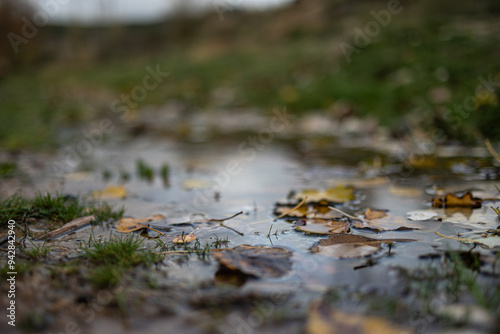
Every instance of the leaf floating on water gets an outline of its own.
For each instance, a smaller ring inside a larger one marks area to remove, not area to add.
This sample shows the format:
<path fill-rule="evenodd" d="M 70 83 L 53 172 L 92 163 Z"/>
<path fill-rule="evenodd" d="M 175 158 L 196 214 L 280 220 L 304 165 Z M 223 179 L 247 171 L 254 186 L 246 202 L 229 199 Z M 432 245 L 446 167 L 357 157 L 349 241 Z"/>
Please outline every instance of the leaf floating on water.
<path fill-rule="evenodd" d="M 209 187 L 210 183 L 204 180 L 194 179 L 186 179 L 183 184 L 183 188 L 186 190 L 203 189 Z"/>
<path fill-rule="evenodd" d="M 414 210 L 406 213 L 406 217 L 408 220 L 415 221 L 425 221 L 437 218 L 441 217 L 440 216 L 438 212 L 431 210 Z"/>
<path fill-rule="evenodd" d="M 386 211 L 380 210 L 373 210 L 370 208 L 369 208 L 365 211 L 364 215 L 365 219 L 371 220 L 374 219 L 381 218 L 387 216 L 387 215 Z"/>
<path fill-rule="evenodd" d="M 262 278 L 274 278 L 284 276 L 291 270 L 292 266 L 291 256 L 293 252 L 284 248 L 265 246 L 259 246 L 241 245 L 231 249 L 214 250 L 213 254 L 214 258 L 223 266 L 227 269 L 240 272 L 246 275 Z"/>
<path fill-rule="evenodd" d="M 479 208 L 482 206 L 482 199 L 478 198 L 474 198 L 471 192 L 467 192 L 467 193 L 460 197 L 457 196 L 449 192 L 444 198 L 440 197 L 434 197 L 432 202 L 432 206 L 436 208 L 456 207 L 460 207 Z"/>
<path fill-rule="evenodd" d="M 369 256 L 379 251 L 382 243 L 391 244 L 399 241 L 403 242 L 415 240 L 410 239 L 374 239 L 358 235 L 346 234 L 333 234 L 329 236 L 329 238 L 320 240 L 320 242 L 312 247 L 311 251 L 315 253 L 319 253 L 323 255 L 339 258 L 357 258 Z"/>
<path fill-rule="evenodd" d="M 327 235 L 337 233 L 348 233 L 350 230 L 350 225 L 348 222 L 329 219 L 320 219 L 316 218 L 314 219 L 301 219 L 296 223 L 295 228 L 298 231 L 315 234 L 323 234 Z"/>
<path fill-rule="evenodd" d="M 119 233 L 128 233 L 146 228 L 154 231 L 165 236 L 164 234 L 157 230 L 144 224 L 148 222 L 155 221 L 166 219 L 163 215 L 156 215 L 144 218 L 138 218 L 138 219 L 127 217 L 121 218 L 115 225 L 115 227 Z"/>
<path fill-rule="evenodd" d="M 189 233 L 191 234 L 184 234 L 180 236 L 175 237 L 173 240 L 174 243 L 181 244 L 185 244 L 193 241 L 197 238 L 195 234 L 193 233 Z"/>
<path fill-rule="evenodd" d="M 327 239 L 323 239 L 316 245 L 312 247 L 311 252 L 318 253 L 327 256 L 338 258 L 357 258 L 369 256 L 377 252 L 381 249 L 381 241 L 361 236 L 348 234 L 335 234 L 337 235 L 332 235 Z"/>
<path fill-rule="evenodd" d="M 305 334 L 342 334 L 346 333 L 367 334 L 410 334 L 414 332 L 394 325 L 381 318 L 373 316 L 369 316 L 346 313 L 336 310 L 324 302 L 318 301 L 312 303 L 309 310 L 308 317 L 305 329 Z"/>
<path fill-rule="evenodd" d="M 419 226 L 410 225 L 407 220 L 403 217 L 399 216 L 395 216 L 391 214 L 386 214 L 384 217 L 371 219 L 371 220 L 366 219 L 362 220 L 357 220 L 353 221 L 352 226 L 355 228 L 364 229 L 368 229 L 380 232 L 383 231 L 408 230 L 412 230 L 419 229 Z"/>
<path fill-rule="evenodd" d="M 290 205 L 285 205 L 277 204 L 273 213 L 279 216 L 287 218 L 313 218 L 332 219 L 341 218 L 341 215 L 337 212 L 332 210 L 326 205 L 322 205 L 315 203 L 317 204 L 302 205 L 294 209 L 294 206 Z"/>
<path fill-rule="evenodd" d="M 126 197 L 127 196 L 127 192 L 124 186 L 117 186 L 111 185 L 101 190 L 92 192 L 92 197 L 99 199 L 122 199 Z"/>
<path fill-rule="evenodd" d="M 332 203 L 343 203 L 351 201 L 355 199 L 354 188 L 346 186 L 340 185 L 335 187 L 326 189 L 325 191 L 321 191 L 316 189 L 306 189 L 302 191 L 294 197 L 298 202 L 307 196 L 307 203 L 316 203 L 325 202 L 325 204 Z"/>

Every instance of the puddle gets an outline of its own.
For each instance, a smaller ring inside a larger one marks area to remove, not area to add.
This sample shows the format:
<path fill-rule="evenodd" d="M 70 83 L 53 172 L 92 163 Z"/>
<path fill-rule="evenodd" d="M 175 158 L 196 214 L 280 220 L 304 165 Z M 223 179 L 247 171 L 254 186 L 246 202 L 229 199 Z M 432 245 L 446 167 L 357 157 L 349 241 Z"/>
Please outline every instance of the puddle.
<path fill-rule="evenodd" d="M 452 240 L 444 240 L 435 234 L 454 235 L 468 231 L 467 225 L 434 220 L 411 223 L 418 226 L 418 230 L 375 232 L 363 229 L 352 229 L 351 233 L 376 238 L 413 238 L 417 242 L 402 242 L 390 247 L 383 245 L 381 251 L 376 254 L 376 265 L 366 265 L 367 258 L 336 259 L 309 252 L 310 248 L 325 236 L 312 235 L 294 230 L 292 224 L 284 218 L 274 221 L 273 210 L 276 202 L 285 200 L 290 191 L 311 188 L 325 189 L 337 184 L 355 185 L 357 191 L 357 199 L 342 208 L 351 212 L 367 208 L 388 210 L 392 215 L 404 217 L 410 210 L 429 209 L 432 189 L 443 187 L 451 189 L 480 189 L 492 193 L 496 191 L 492 183 L 481 181 L 485 168 L 496 168 L 480 166 L 466 170 L 456 168 L 469 162 L 469 158 L 440 158 L 428 168 L 417 168 L 410 174 L 393 173 L 396 159 L 378 152 L 354 148 L 338 148 L 322 157 L 320 151 L 308 154 L 306 160 L 297 145 L 276 141 L 259 151 L 239 149 L 239 141 L 228 138 L 211 142 L 183 143 L 143 140 L 101 145 L 87 162 L 92 172 L 68 175 L 62 189 L 64 193 L 85 196 L 108 185 L 123 184 L 129 194 L 125 199 L 107 201 L 113 205 L 125 207 L 125 216 L 141 217 L 162 214 L 167 218 L 154 225 L 174 227 L 167 235 L 169 240 L 183 232 L 187 234 L 197 228 L 196 235 L 201 245 L 220 239 L 228 239 L 227 248 L 244 244 L 283 247 L 293 250 L 293 271 L 281 278 L 248 281 L 245 287 L 273 285 L 277 288 L 299 283 L 305 290 L 322 291 L 330 287 L 347 285 L 353 288 L 388 287 L 394 280 L 394 266 L 417 267 L 423 263 L 419 256 L 433 252 L 437 248 L 445 250 L 449 248 L 470 249 Z M 195 255 L 176 255 L 165 260 L 169 279 L 195 284 L 212 279 L 218 270 L 218 264 L 209 258 L 200 258 Z M 156 175 L 150 180 L 143 179 L 136 173 L 139 160 L 153 169 Z M 476 210 L 472 219 L 483 214 L 495 222 L 496 217 L 488 205 Z M 240 215 L 223 223 L 241 234 L 206 219 L 222 219 L 241 211 Z M 159 175 L 161 168 L 168 164 L 168 182 Z M 435 168 L 436 164 L 450 168 L 446 170 Z M 122 176 L 125 172 L 130 177 L 124 182 Z M 467 222 L 467 216 L 462 216 L 462 222 Z"/>

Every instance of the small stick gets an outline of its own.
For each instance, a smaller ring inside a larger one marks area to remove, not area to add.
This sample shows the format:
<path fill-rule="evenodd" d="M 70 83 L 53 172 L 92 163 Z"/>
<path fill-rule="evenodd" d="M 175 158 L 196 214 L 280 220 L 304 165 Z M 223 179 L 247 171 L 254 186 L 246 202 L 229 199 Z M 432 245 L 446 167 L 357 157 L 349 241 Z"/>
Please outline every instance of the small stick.
<path fill-rule="evenodd" d="M 242 236 L 245 234 L 241 232 L 240 232 L 233 228 L 223 224 L 222 222 L 220 225 L 222 227 L 223 227 L 227 228 L 238 234 Z"/>
<path fill-rule="evenodd" d="M 153 228 L 148 226 L 143 226 L 146 228 L 156 232 L 166 237 L 167 236 L 163 233 Z"/>
<path fill-rule="evenodd" d="M 485 144 L 488 150 L 497 161 L 500 162 L 500 156 L 493 147 L 490 142 L 489 139 L 485 139 Z"/>
<path fill-rule="evenodd" d="M 60 228 L 49 232 L 38 238 L 38 240 L 45 239 L 47 240 L 54 239 L 61 236 L 62 235 L 75 231 L 75 230 L 84 226 L 90 224 L 91 221 L 95 219 L 95 215 L 91 215 L 89 216 L 88 216 L 77 218 L 71 221 L 64 225 Z"/>
<path fill-rule="evenodd" d="M 307 198 L 307 196 L 306 196 L 301 200 L 302 201 L 293 208 L 288 211 L 283 213 L 274 219 L 273 221 L 277 221 L 276 220 L 281 218 L 289 214 L 301 206 L 306 202 Z"/>
<path fill-rule="evenodd" d="M 233 218 L 237 216 L 242 214 L 244 212 L 242 211 L 239 212 L 227 218 L 221 219 L 212 219 L 206 220 L 209 222 L 222 222 Z"/>
<path fill-rule="evenodd" d="M 473 239 L 461 238 L 447 236 L 440 233 L 436 231 L 435 233 L 443 238 L 454 240 L 462 242 L 472 243 L 476 243 L 475 242 Z"/>
<path fill-rule="evenodd" d="M 332 210 L 342 214 L 347 217 L 352 219 L 357 220 L 364 221 L 364 219 L 361 219 L 348 214 L 338 209 L 331 206 L 328 206 L 328 208 L 330 208 Z"/>

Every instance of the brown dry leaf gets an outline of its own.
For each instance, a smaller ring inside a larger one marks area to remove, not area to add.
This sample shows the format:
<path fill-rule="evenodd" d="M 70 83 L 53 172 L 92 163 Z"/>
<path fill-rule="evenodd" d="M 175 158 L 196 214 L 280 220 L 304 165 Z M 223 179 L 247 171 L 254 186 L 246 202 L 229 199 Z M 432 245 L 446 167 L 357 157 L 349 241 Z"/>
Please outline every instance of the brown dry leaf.
<path fill-rule="evenodd" d="M 386 211 L 380 210 L 373 210 L 370 208 L 369 208 L 365 211 L 364 215 L 365 219 L 366 219 L 370 220 L 384 217 L 387 215 Z"/>
<path fill-rule="evenodd" d="M 92 197 L 99 199 L 122 199 L 126 197 L 127 196 L 127 192 L 124 186 L 118 186 L 110 185 L 105 188 L 101 190 L 92 192 Z"/>
<path fill-rule="evenodd" d="M 315 253 L 319 253 L 323 255 L 339 258 L 357 258 L 371 255 L 379 251 L 382 243 L 391 244 L 398 241 L 415 241 L 411 239 L 374 239 L 358 235 L 346 234 L 333 234 L 329 236 L 329 238 L 320 240 L 320 242 L 312 247 L 311 251 Z"/>
<path fill-rule="evenodd" d="M 376 218 L 369 220 L 357 220 L 353 221 L 352 226 L 355 228 L 364 229 L 368 229 L 380 232 L 383 231 L 409 230 L 419 229 L 419 226 L 409 223 L 404 217 L 400 216 L 394 216 L 391 214 L 387 214 L 381 218 Z"/>
<path fill-rule="evenodd" d="M 436 208 L 451 207 L 459 207 L 480 208 L 482 205 L 482 199 L 478 198 L 474 198 L 471 192 L 467 192 L 467 193 L 460 197 L 457 196 L 449 192 L 445 197 L 434 197 L 432 202 L 432 206 Z"/>
<path fill-rule="evenodd" d="M 286 213 L 287 214 L 281 217 L 290 218 L 315 218 L 332 219 L 341 218 L 341 215 L 339 213 L 329 209 L 327 205 L 313 204 L 307 205 L 303 205 L 293 210 L 294 206 L 292 205 L 285 205 L 277 204 L 274 211 L 274 215 L 280 216 Z"/>
<path fill-rule="evenodd" d="M 291 257 L 293 252 L 284 248 L 278 247 L 241 245 L 230 249 L 220 249 L 213 252 L 214 257 L 221 265 L 230 270 L 237 271 L 250 276 L 265 278 L 273 278 L 280 277 L 288 273 L 292 267 Z"/>
<path fill-rule="evenodd" d="M 173 242 L 179 244 L 183 244 L 188 243 L 193 241 L 197 238 L 195 234 L 194 233 L 190 233 L 190 234 L 178 236 L 173 239 Z"/>
<path fill-rule="evenodd" d="M 343 334 L 347 333 L 366 334 L 411 334 L 411 331 L 394 325 L 381 318 L 371 316 L 367 316 L 345 313 L 334 309 L 324 302 L 313 302 L 310 306 L 307 323 L 305 329 L 305 334 Z"/>
<path fill-rule="evenodd" d="M 158 214 L 156 215 L 144 218 L 137 218 L 137 219 L 129 217 L 123 217 L 114 225 L 118 232 L 123 233 L 128 233 L 142 229 L 146 228 L 157 232 L 163 235 L 164 234 L 144 224 L 152 221 L 156 221 L 161 220 L 166 218 L 162 215 Z"/>
<path fill-rule="evenodd" d="M 354 192 L 354 188 L 348 186 L 338 185 L 338 186 L 331 188 L 326 189 L 325 191 L 321 191 L 316 189 L 306 189 L 302 191 L 293 198 L 298 201 L 302 200 L 305 197 L 307 197 L 307 203 L 314 203 L 325 202 L 325 204 L 334 203 L 344 203 L 355 199 Z"/>
<path fill-rule="evenodd" d="M 296 230 L 308 233 L 317 234 L 323 234 L 346 233 L 350 232 L 350 223 L 343 221 L 338 221 L 330 219 L 312 218 L 307 219 L 301 219 L 296 223 L 295 228 Z"/>

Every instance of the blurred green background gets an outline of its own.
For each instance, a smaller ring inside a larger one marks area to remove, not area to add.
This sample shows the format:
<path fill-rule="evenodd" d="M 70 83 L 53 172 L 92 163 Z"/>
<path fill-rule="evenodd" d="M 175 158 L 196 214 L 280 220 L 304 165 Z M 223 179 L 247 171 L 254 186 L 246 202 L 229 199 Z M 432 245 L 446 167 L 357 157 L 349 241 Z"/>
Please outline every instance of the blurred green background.
<path fill-rule="evenodd" d="M 138 107 L 137 117 L 141 117 L 141 109 L 148 106 L 159 106 L 174 101 L 191 113 L 217 108 L 230 109 L 253 108 L 269 114 L 274 106 L 285 106 L 294 113 L 325 112 L 337 118 L 373 116 L 396 136 L 405 131 L 422 131 L 430 135 L 433 129 L 444 130 L 448 141 L 473 143 L 483 139 L 500 140 L 498 95 L 500 90 L 500 2 L 493 0 L 474 1 L 428 0 L 401 2 L 402 12 L 392 15 L 390 23 L 369 39 L 367 47 L 355 44 L 358 29 L 365 30 L 370 22 L 375 20 L 371 11 L 388 10 L 388 1 L 361 1 L 297 0 L 283 7 L 265 11 L 240 10 L 226 4 L 223 15 L 215 7 L 195 14 L 180 8 L 160 21 L 137 24 L 118 23 L 97 25 L 51 24 L 40 27 L 36 36 L 19 45 L 19 52 L 15 52 L 8 37 L 10 32 L 22 37 L 25 17 L 32 18 L 38 9 L 22 1 L 0 1 L 0 113 L 0 147 L 11 150 L 25 148 L 50 149 L 60 144 L 61 131 L 77 129 L 84 124 L 111 114 L 112 102 L 142 82 L 147 66 L 155 68 L 157 64 L 169 75 L 159 88 L 151 91 Z M 348 63 L 340 47 L 343 42 L 359 49 Z M 490 87 L 481 86 L 480 78 L 499 83 Z M 473 105 L 464 111 L 462 107 L 471 101 Z"/>

